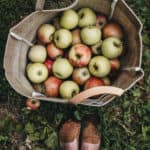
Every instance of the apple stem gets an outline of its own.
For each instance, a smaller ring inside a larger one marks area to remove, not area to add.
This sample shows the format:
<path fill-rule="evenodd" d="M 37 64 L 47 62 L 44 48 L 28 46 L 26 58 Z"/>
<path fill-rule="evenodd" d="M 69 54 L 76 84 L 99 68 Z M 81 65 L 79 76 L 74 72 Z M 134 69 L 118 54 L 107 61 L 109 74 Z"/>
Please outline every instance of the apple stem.
<path fill-rule="evenodd" d="M 73 90 L 72 93 L 72 97 L 76 95 L 77 91 L 76 93 L 76 90 Z"/>
<path fill-rule="evenodd" d="M 98 70 L 98 67 L 96 63 L 95 63 L 93 67 L 96 69 L 94 70 Z"/>
<path fill-rule="evenodd" d="M 34 100 L 32 100 L 32 104 L 36 104 L 36 101 Z"/>
<path fill-rule="evenodd" d="M 83 74 L 85 76 L 89 73 L 86 71 L 84 71 Z"/>
<path fill-rule="evenodd" d="M 38 71 L 38 74 L 39 76 L 43 74 L 42 73 L 41 71 Z"/>
<path fill-rule="evenodd" d="M 56 36 L 55 40 L 56 39 L 57 42 L 59 40 L 59 36 Z"/>
<path fill-rule="evenodd" d="M 119 48 L 121 45 L 120 43 L 115 42 L 113 43 L 115 47 Z"/>
<path fill-rule="evenodd" d="M 83 12 L 80 16 L 80 18 L 81 20 L 84 16 Z"/>
<path fill-rule="evenodd" d="M 77 55 L 76 53 L 76 56 L 79 60 L 82 56 L 78 54 Z"/>
<path fill-rule="evenodd" d="M 99 25 L 102 26 L 105 24 L 103 22 L 99 22 Z"/>

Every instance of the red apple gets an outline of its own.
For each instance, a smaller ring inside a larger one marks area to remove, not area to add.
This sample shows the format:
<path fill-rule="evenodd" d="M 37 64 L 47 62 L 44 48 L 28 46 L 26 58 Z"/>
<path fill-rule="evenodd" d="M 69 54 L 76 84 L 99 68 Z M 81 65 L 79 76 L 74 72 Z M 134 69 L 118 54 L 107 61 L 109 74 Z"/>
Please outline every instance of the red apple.
<path fill-rule="evenodd" d="M 110 23 L 108 24 L 103 28 L 102 33 L 104 38 L 112 37 L 116 37 L 120 39 L 124 38 L 123 37 L 123 33 L 122 29 L 119 24 L 114 23 Z"/>
<path fill-rule="evenodd" d="M 103 86 L 104 84 L 103 80 L 99 78 L 94 77 L 90 77 L 92 78 L 88 79 L 84 86 L 85 91 L 87 89 L 88 89 L 99 86 Z"/>
<path fill-rule="evenodd" d="M 49 24 L 44 24 L 41 26 L 40 27 L 37 32 L 38 39 L 42 42 L 41 43 L 45 44 L 50 43 L 53 39 L 53 34 L 54 34 L 56 29 L 55 28 L 53 25 Z"/>
<path fill-rule="evenodd" d="M 73 66 L 74 65 L 76 67 L 83 67 L 87 66 L 90 60 L 92 55 L 91 50 L 90 48 L 83 44 L 77 44 L 73 46 L 69 52 L 69 59 Z"/>
<path fill-rule="evenodd" d="M 72 36 L 73 40 L 72 38 L 72 43 L 73 45 L 81 43 L 80 32 L 80 30 L 78 29 L 76 29 L 72 31 Z"/>
<path fill-rule="evenodd" d="M 104 83 L 104 85 L 109 86 L 111 85 L 111 82 L 109 78 L 107 77 L 106 77 L 102 78 L 102 79 Z"/>
<path fill-rule="evenodd" d="M 77 84 L 82 85 L 90 78 L 90 74 L 88 70 L 88 68 L 84 67 L 82 68 L 76 68 L 73 72 L 72 78 Z"/>
<path fill-rule="evenodd" d="M 44 82 L 45 88 L 45 94 L 50 97 L 58 97 L 59 93 L 59 88 L 62 82 L 63 81 L 53 76 L 52 76 L 50 77 Z"/>
<path fill-rule="evenodd" d="M 110 61 L 111 67 L 111 71 L 115 71 L 119 69 L 120 67 L 120 61 L 117 59 L 113 59 L 111 60 Z"/>
<path fill-rule="evenodd" d="M 43 63 L 47 66 L 49 74 L 53 73 L 52 72 L 52 69 L 53 61 L 49 59 L 48 59 Z"/>
<path fill-rule="evenodd" d="M 26 101 L 26 105 L 27 109 L 33 110 L 37 110 L 40 106 L 40 101 L 36 99 L 32 99 L 28 98 Z"/>
<path fill-rule="evenodd" d="M 64 52 L 63 51 L 63 50 L 56 47 L 54 43 L 49 43 L 51 44 L 48 44 L 47 48 L 47 52 L 49 57 L 54 60 L 59 56 L 62 56 Z"/>
<path fill-rule="evenodd" d="M 107 24 L 107 20 L 105 16 L 103 15 L 98 15 L 96 18 L 96 28 L 97 26 L 100 30 L 101 29 Z"/>

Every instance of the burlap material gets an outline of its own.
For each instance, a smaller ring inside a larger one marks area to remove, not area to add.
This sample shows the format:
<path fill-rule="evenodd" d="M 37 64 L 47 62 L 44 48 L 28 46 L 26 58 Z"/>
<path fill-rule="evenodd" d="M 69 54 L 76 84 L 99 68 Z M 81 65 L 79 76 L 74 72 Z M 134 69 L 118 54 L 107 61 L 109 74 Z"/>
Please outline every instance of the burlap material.
<path fill-rule="evenodd" d="M 138 19 L 132 11 L 123 0 L 119 0 L 117 5 L 112 19 L 118 22 L 123 27 L 125 35 L 125 49 L 126 53 L 124 55 L 121 60 L 122 68 L 129 67 L 141 67 L 142 46 L 141 33 L 142 25 Z M 34 90 L 26 76 L 26 72 L 25 70 L 27 61 L 27 57 L 29 46 L 25 43 L 21 41 L 15 39 L 8 34 L 8 38 L 5 53 L 4 60 L 4 64 L 5 74 L 7 79 L 13 88 L 20 94 L 27 97 L 31 98 Z M 61 12 L 74 6 L 73 4 L 72 6 L 64 9 L 58 10 L 36 11 L 31 14 L 14 27 L 10 29 L 10 32 L 13 32 L 29 41 L 34 43 L 36 36 L 37 29 L 44 23 L 46 23 L 53 19 L 57 14 Z M 85 7 L 89 7 L 93 9 L 98 12 L 102 13 L 105 15 L 109 16 L 110 13 L 112 0 L 79 0 L 74 8 L 75 9 Z M 121 71 L 116 81 L 114 82 L 113 86 L 119 87 L 123 89 L 127 89 L 131 84 L 136 81 L 139 76 L 132 73 L 131 72 Z M 44 96 L 38 96 L 37 98 L 41 100 L 51 101 L 54 102 L 67 103 L 68 101 L 58 98 L 51 98 Z M 111 96 L 104 99 L 106 101 L 110 100 L 113 97 Z M 42 4 L 38 6 L 40 3 L 38 3 L 37 8 L 41 9 Z M 87 102 L 83 103 L 86 104 Z"/>

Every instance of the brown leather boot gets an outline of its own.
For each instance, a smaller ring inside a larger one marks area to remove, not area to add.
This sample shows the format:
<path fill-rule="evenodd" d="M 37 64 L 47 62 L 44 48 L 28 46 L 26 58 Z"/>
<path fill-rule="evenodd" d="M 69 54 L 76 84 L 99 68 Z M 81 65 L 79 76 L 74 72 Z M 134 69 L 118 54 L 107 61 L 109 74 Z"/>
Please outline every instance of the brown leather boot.
<path fill-rule="evenodd" d="M 81 129 L 80 123 L 69 120 L 70 121 L 68 121 L 65 123 L 63 125 L 60 130 L 59 134 L 60 140 L 60 145 L 62 150 L 79 150 L 79 143 L 80 127 Z"/>
<path fill-rule="evenodd" d="M 90 121 L 84 129 L 82 135 L 82 139 L 81 150 L 98 150 L 100 149 L 101 137 L 96 128 L 93 122 Z"/>

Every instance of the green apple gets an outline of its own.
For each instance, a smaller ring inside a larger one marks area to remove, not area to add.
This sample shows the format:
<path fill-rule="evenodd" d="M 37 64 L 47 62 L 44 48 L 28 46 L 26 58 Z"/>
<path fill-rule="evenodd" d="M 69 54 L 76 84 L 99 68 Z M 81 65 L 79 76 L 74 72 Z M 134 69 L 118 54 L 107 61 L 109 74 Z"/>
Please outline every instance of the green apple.
<path fill-rule="evenodd" d="M 118 38 L 114 37 L 110 37 L 106 39 L 105 39 L 102 45 L 102 54 L 106 57 L 111 59 L 119 57 L 122 53 L 123 51 L 123 45 L 122 41 Z"/>
<path fill-rule="evenodd" d="M 64 29 L 60 29 L 56 31 L 54 37 L 54 41 L 56 45 L 58 48 L 62 48 L 62 49 L 66 48 L 70 46 L 72 42 L 72 33 L 68 30 Z"/>
<path fill-rule="evenodd" d="M 43 64 L 39 63 L 33 63 L 27 70 L 27 75 L 30 81 L 34 83 L 40 83 L 46 80 L 48 76 L 48 71 L 47 67 Z"/>
<path fill-rule="evenodd" d="M 80 29 L 76 29 L 72 31 L 72 39 L 73 37 L 72 41 L 72 45 L 73 45 L 81 43 L 80 33 Z"/>
<path fill-rule="evenodd" d="M 66 29 L 70 30 L 74 28 L 78 25 L 79 20 L 79 16 L 78 15 L 74 10 L 70 9 L 65 11 L 64 11 L 60 19 L 60 23 L 61 27 Z"/>
<path fill-rule="evenodd" d="M 102 56 L 96 56 L 92 58 L 89 64 L 89 70 L 92 75 L 96 77 L 104 77 L 108 75 L 110 73 L 111 69 L 110 61 L 106 58 Z"/>
<path fill-rule="evenodd" d="M 92 53 L 96 55 L 100 55 L 102 53 L 101 49 L 102 43 L 102 41 L 100 41 L 91 47 Z"/>
<path fill-rule="evenodd" d="M 88 26 L 90 27 L 86 27 L 81 30 L 81 38 L 83 42 L 84 43 L 88 45 L 93 45 L 97 43 L 101 40 L 101 31 L 95 26 Z"/>
<path fill-rule="evenodd" d="M 84 85 L 86 81 L 90 78 L 90 74 L 88 68 L 84 67 L 80 68 L 78 68 L 74 69 L 72 76 L 73 81 L 74 81 L 79 85 Z"/>
<path fill-rule="evenodd" d="M 81 9 L 80 9 L 78 13 L 79 17 L 79 25 L 78 23 L 79 27 L 84 27 L 94 25 L 96 24 L 96 15 L 94 11 L 92 9 L 88 8 L 83 8 Z"/>
<path fill-rule="evenodd" d="M 47 55 L 46 48 L 44 46 L 40 45 L 34 45 L 30 50 L 28 56 L 29 60 L 33 62 L 37 62 L 42 63 L 46 60 Z"/>
<path fill-rule="evenodd" d="M 28 63 L 26 66 L 26 70 L 27 70 L 31 67 L 33 63 Z"/>
<path fill-rule="evenodd" d="M 64 99 L 69 99 L 73 97 L 74 96 L 79 93 L 80 90 L 79 87 L 75 82 L 71 81 L 64 81 L 61 85 L 59 90 L 60 92 L 61 97 L 66 98 Z"/>
<path fill-rule="evenodd" d="M 43 24 L 38 30 L 38 37 L 40 41 L 44 44 L 50 43 L 52 41 L 54 32 L 55 32 L 55 27 L 53 25 L 49 24 Z"/>
<path fill-rule="evenodd" d="M 67 59 L 63 58 L 57 58 L 55 62 L 53 64 L 52 69 L 53 73 L 57 78 L 61 79 L 65 79 L 71 76 L 71 75 L 73 71 L 73 67 L 69 61 Z"/>

